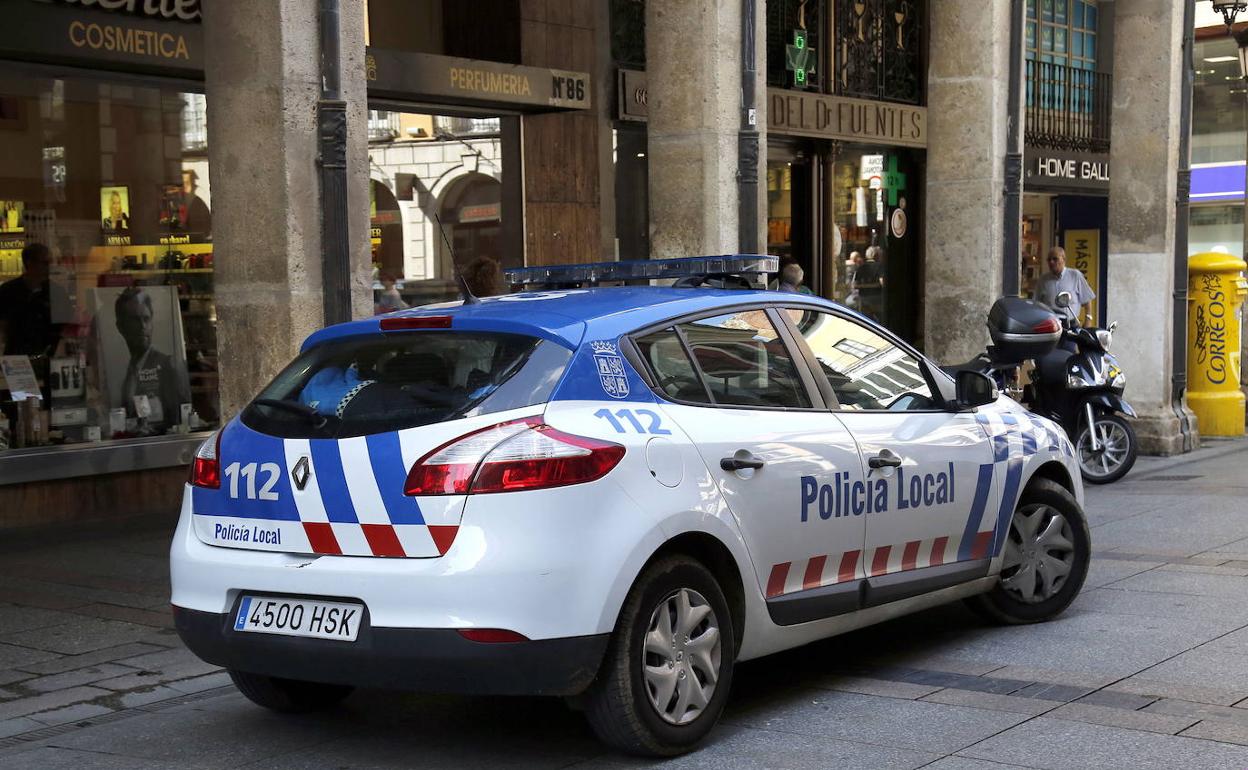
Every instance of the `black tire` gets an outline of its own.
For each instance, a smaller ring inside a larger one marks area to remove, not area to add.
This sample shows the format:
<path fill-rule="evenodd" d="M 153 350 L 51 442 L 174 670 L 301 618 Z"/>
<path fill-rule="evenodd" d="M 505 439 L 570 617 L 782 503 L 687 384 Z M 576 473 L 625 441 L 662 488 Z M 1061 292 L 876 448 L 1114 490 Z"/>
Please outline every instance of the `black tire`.
<path fill-rule="evenodd" d="M 355 689 L 351 686 L 327 684 L 277 678 L 229 669 L 228 674 L 239 691 L 255 704 L 281 713 L 303 713 L 327 709 L 341 702 Z"/>
<path fill-rule="evenodd" d="M 1127 444 L 1127 455 L 1120 465 L 1108 474 L 1102 474 L 1090 473 L 1084 469 L 1082 461 L 1079 463 L 1082 477 L 1087 482 L 1093 484 L 1104 484 L 1111 483 L 1121 478 L 1129 472 L 1137 459 L 1138 451 L 1138 440 L 1131 424 L 1119 415 L 1106 412 L 1099 412 L 1094 418 L 1097 423 L 1111 423 L 1125 432 Z M 1074 439 L 1077 457 L 1079 450 L 1080 440 L 1087 431 L 1085 426 Z"/>
<path fill-rule="evenodd" d="M 733 621 L 724 594 L 712 574 L 700 563 L 684 556 L 668 556 L 660 559 L 646 568 L 634 584 L 624 603 L 599 674 L 583 700 L 587 720 L 601 741 L 620 751 L 641 756 L 666 757 L 679 755 L 695 748 L 711 730 L 721 714 L 730 689 L 736 651 L 736 642 Z M 652 703 L 642 666 L 644 644 L 651 620 L 658 608 L 684 589 L 697 592 L 711 608 L 720 639 L 719 672 L 715 687 L 705 707 L 685 725 L 667 722 Z"/>
<path fill-rule="evenodd" d="M 1062 486 L 1048 479 L 1034 478 L 1021 497 L 1014 515 L 1024 511 L 1034 511 L 1037 506 L 1047 506 L 1064 517 L 1069 525 L 1070 541 L 1073 545 L 1070 571 L 1061 587 L 1051 596 L 1037 603 L 1028 603 L 999 582 L 990 592 L 966 600 L 971 609 L 990 621 L 1005 624 L 1025 624 L 1046 621 L 1056 617 L 1072 603 L 1084 583 L 1090 561 L 1091 539 L 1085 515 L 1074 497 Z M 1007 573 L 1003 568 L 1002 577 Z"/>

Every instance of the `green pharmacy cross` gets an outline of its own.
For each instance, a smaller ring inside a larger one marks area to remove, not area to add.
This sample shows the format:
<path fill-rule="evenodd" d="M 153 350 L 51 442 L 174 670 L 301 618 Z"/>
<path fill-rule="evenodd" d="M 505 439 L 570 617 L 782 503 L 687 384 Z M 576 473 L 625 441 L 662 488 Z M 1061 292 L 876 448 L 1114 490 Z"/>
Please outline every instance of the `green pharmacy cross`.
<path fill-rule="evenodd" d="M 889 157 L 888 168 L 882 181 L 888 193 L 888 206 L 896 206 L 898 202 L 898 193 L 905 190 L 907 175 L 897 170 L 898 158 L 894 155 Z"/>
<path fill-rule="evenodd" d="M 816 72 L 816 51 L 807 47 L 807 31 L 803 29 L 793 30 L 793 43 L 786 46 L 786 68 L 793 73 L 793 87 L 798 88 L 809 88 L 808 77 Z"/>

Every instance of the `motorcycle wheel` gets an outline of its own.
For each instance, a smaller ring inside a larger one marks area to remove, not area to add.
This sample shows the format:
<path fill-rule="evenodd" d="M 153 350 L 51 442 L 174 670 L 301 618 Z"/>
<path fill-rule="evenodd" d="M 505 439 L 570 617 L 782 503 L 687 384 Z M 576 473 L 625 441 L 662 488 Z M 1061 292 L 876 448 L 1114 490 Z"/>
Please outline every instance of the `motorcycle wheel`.
<path fill-rule="evenodd" d="M 1095 415 L 1092 427 L 1096 432 L 1099 449 L 1093 451 L 1089 426 L 1082 424 L 1075 445 L 1075 452 L 1083 479 L 1091 484 L 1104 484 L 1113 482 L 1124 476 L 1134 464 L 1138 451 L 1138 443 L 1135 432 L 1129 423 L 1119 415 L 1102 412 Z"/>

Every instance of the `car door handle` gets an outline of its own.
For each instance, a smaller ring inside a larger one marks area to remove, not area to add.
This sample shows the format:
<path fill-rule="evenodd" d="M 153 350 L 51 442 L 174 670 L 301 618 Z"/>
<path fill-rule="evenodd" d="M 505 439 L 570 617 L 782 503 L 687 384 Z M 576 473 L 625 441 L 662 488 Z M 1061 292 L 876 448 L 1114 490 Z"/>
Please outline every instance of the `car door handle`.
<path fill-rule="evenodd" d="M 758 470 L 764 466 L 765 461 L 756 457 L 747 451 L 733 456 L 722 458 L 720 461 L 720 467 L 725 471 L 736 471 L 746 469 Z"/>
<path fill-rule="evenodd" d="M 882 449 L 879 453 L 868 458 L 868 464 L 870 469 L 878 469 L 888 467 L 899 467 L 902 463 L 902 458 L 897 455 L 889 449 Z"/>

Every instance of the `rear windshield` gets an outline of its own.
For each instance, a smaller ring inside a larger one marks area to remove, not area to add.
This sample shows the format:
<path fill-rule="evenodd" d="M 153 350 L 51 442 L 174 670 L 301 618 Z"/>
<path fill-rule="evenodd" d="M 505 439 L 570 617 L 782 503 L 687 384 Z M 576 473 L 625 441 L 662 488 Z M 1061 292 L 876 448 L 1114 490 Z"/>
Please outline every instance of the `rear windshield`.
<path fill-rule="evenodd" d="M 327 342 L 305 351 L 269 384 L 243 412 L 243 422 L 257 431 L 287 438 L 344 438 L 398 430 L 537 404 L 548 399 L 573 353 L 552 342 L 517 334 L 428 331 L 356 337 Z"/>

